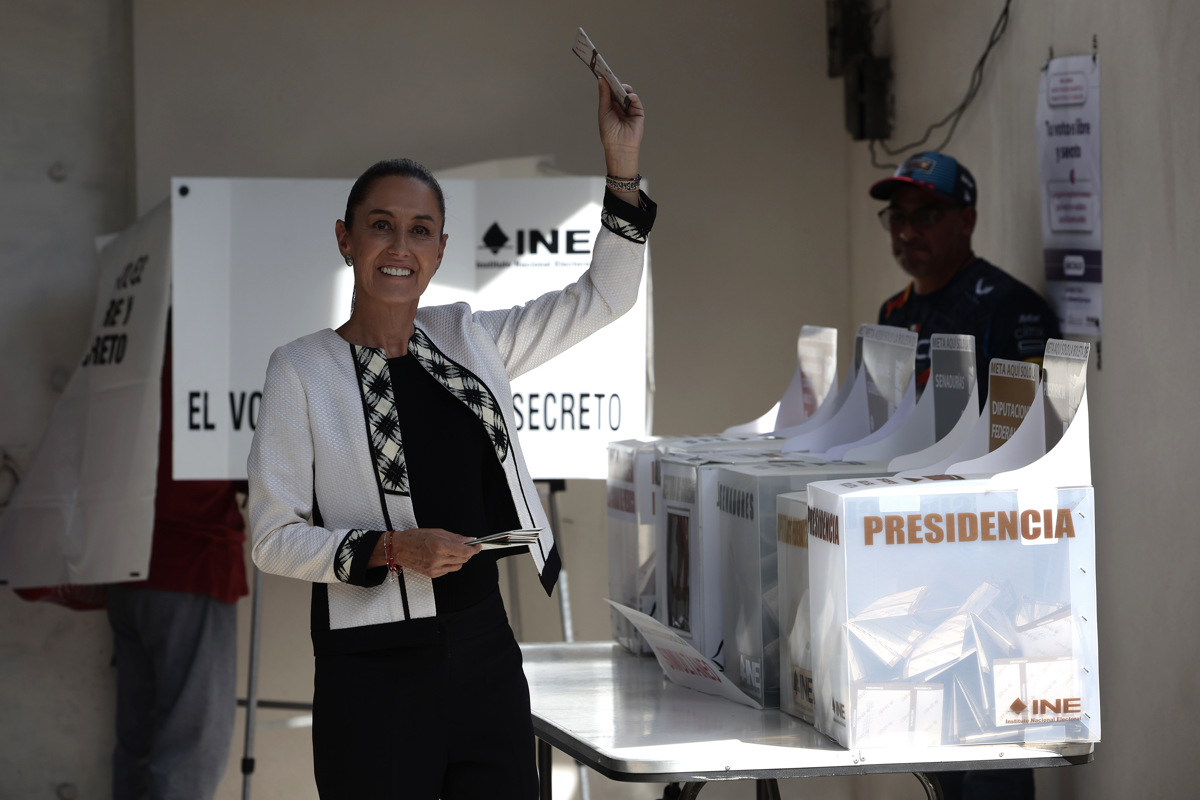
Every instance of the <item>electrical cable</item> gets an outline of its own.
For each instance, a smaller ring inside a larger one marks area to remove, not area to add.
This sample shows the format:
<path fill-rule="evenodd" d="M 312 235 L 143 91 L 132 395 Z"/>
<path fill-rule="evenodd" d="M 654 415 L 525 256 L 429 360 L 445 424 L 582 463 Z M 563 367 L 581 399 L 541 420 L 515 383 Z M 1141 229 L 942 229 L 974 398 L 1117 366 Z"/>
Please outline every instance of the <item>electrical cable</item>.
<path fill-rule="evenodd" d="M 992 30 L 987 46 L 974 67 L 966 94 L 960 103 L 941 120 L 929 126 L 921 138 L 911 143 L 895 148 L 891 148 L 881 140 L 871 139 L 869 146 L 873 167 L 895 169 L 897 164 L 879 163 L 875 147 L 877 142 L 888 156 L 896 156 L 924 145 L 936 130 L 948 124 L 950 127 L 941 143 L 930 150 L 940 151 L 948 145 L 964 112 L 975 98 L 982 84 L 984 69 L 987 58 L 1006 32 L 1010 14 L 1011 0 L 1007 0 Z"/>

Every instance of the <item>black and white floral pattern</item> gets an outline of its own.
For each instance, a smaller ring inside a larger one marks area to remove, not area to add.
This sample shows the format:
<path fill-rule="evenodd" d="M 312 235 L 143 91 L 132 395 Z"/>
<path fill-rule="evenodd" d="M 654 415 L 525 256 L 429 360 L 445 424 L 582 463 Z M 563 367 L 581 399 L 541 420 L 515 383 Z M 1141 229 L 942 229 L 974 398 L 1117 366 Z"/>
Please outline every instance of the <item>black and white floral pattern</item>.
<path fill-rule="evenodd" d="M 509 435 L 499 404 L 486 386 L 472 373 L 437 349 L 427 335 L 418 328 L 410 339 L 409 352 L 415 356 L 424 369 L 473 412 L 480 420 L 494 447 L 498 460 L 503 464 L 509 451 Z"/>
<path fill-rule="evenodd" d="M 352 345 L 362 398 L 368 419 L 371 448 L 379 479 L 383 492 L 408 496 L 409 490 L 407 469 L 403 453 L 398 414 L 393 398 L 392 380 L 385 355 L 382 350 Z"/>
<path fill-rule="evenodd" d="M 335 559 L 335 577 L 346 584 L 350 581 L 352 562 L 360 541 L 367 535 L 368 531 L 361 529 L 351 529 L 338 548 Z"/>
<path fill-rule="evenodd" d="M 629 241 L 640 244 L 645 244 L 650 229 L 641 227 L 617 216 L 607 208 L 603 208 L 601 214 L 602 224 L 613 233 Z"/>
<path fill-rule="evenodd" d="M 361 393 L 368 420 L 372 453 L 382 490 L 387 494 L 409 495 L 409 483 L 391 377 L 385 353 L 380 349 L 352 346 Z M 509 434 L 499 404 L 488 388 L 470 371 L 449 358 L 437 348 L 423 331 L 415 329 L 409 344 L 409 351 L 422 367 L 480 419 L 501 463 L 507 458 L 510 445 Z"/>
<path fill-rule="evenodd" d="M 636 206 L 619 199 L 610 191 L 606 189 L 601 214 L 601 222 L 609 231 L 631 242 L 645 244 L 656 217 L 656 204 L 643 192 L 639 192 L 639 198 Z"/>

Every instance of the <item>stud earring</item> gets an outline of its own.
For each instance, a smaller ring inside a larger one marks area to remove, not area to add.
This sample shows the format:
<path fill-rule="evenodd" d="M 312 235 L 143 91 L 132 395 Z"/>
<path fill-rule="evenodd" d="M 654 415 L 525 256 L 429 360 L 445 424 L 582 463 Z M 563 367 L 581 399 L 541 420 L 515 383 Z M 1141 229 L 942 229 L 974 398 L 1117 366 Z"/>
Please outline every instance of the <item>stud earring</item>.
<path fill-rule="evenodd" d="M 345 262 L 347 266 L 351 267 L 355 266 L 352 257 L 349 255 L 345 255 Z"/>

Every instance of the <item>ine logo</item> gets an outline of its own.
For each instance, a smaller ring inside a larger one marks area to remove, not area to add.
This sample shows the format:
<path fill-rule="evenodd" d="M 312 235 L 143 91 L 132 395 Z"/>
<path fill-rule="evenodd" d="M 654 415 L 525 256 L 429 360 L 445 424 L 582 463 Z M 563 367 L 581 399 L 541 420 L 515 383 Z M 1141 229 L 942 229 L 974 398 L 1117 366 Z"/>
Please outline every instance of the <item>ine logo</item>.
<path fill-rule="evenodd" d="M 590 231 L 586 229 L 574 230 L 558 230 L 544 231 L 537 229 L 518 229 L 515 233 L 515 244 L 511 244 L 510 236 L 495 222 L 485 231 L 480 248 L 490 250 L 493 255 L 498 255 L 503 250 L 514 248 L 517 256 L 528 254 L 534 255 L 539 253 L 585 255 L 590 253 Z"/>
<path fill-rule="evenodd" d="M 1021 698 L 1017 698 L 1009 707 L 1010 711 L 1018 715 L 1028 711 L 1035 717 L 1054 715 L 1078 715 L 1082 713 L 1082 700 L 1078 697 L 1055 699 L 1034 698 L 1028 706 Z"/>
<path fill-rule="evenodd" d="M 502 230 L 497 223 L 493 223 L 484 234 L 483 241 L 483 245 L 480 249 L 489 249 L 494 255 L 499 253 L 500 249 L 509 241 L 509 237 Z"/>

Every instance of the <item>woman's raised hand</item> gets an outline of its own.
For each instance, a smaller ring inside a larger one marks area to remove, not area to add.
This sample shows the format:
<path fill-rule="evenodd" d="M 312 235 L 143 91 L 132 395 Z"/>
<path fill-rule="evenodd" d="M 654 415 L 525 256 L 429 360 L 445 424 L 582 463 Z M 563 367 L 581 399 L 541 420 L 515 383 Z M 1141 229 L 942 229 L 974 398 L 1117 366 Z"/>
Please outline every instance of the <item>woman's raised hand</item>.
<path fill-rule="evenodd" d="M 622 84 L 629 94 L 630 102 L 628 109 L 623 109 L 621 104 L 613 95 L 608 83 L 602 76 L 597 79 L 599 94 L 598 120 L 601 142 L 604 149 L 607 171 L 610 176 L 629 179 L 635 178 L 638 174 L 639 155 L 644 126 L 645 111 L 641 101 L 628 84 Z"/>

